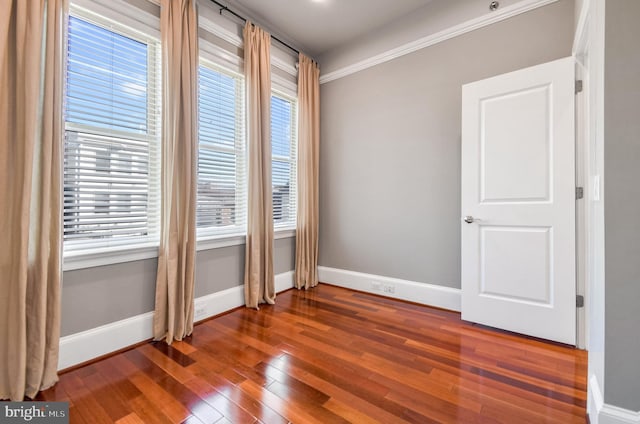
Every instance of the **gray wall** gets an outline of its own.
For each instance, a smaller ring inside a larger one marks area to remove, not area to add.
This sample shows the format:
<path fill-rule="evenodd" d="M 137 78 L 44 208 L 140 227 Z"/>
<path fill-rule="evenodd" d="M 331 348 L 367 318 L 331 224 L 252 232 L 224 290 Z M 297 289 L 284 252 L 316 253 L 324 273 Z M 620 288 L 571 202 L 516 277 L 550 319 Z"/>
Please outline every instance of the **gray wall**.
<path fill-rule="evenodd" d="M 320 233 L 319 265 L 460 288 L 460 160 L 461 85 L 470 82 L 517 69 L 569 56 L 573 37 L 574 3 L 570 0 L 562 0 L 550 5 L 444 42 L 321 86 Z"/>
<path fill-rule="evenodd" d="M 638 45 L 640 38 L 640 0 L 606 0 L 605 43 L 605 153 L 605 299 L 605 402 L 634 411 L 640 411 L 640 368 L 637 363 L 640 356 L 640 186 L 640 75 L 640 51 Z"/>
<path fill-rule="evenodd" d="M 157 259 L 130 262 L 64 272 L 63 277 L 61 334 L 65 336 L 152 311 L 154 307 Z M 243 284 L 245 244 L 197 252 L 195 297 L 200 297 Z M 277 275 L 294 269 L 295 238 L 287 238 L 274 241 L 274 270 Z"/>

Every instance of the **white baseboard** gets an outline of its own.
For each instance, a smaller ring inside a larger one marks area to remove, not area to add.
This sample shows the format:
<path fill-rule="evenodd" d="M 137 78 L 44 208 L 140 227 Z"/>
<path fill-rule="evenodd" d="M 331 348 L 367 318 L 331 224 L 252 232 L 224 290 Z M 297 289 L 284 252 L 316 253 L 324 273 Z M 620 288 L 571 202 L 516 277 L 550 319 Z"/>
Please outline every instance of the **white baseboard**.
<path fill-rule="evenodd" d="M 153 311 L 143 314 L 74 334 L 60 338 L 58 371 L 90 360 L 151 338 L 153 333 Z"/>
<path fill-rule="evenodd" d="M 238 307 L 244 304 L 244 286 L 236 286 L 231 288 L 195 299 L 194 306 L 194 321 L 198 322 Z"/>
<path fill-rule="evenodd" d="M 245 304 L 244 297 L 244 286 L 240 285 L 232 288 L 195 299 L 194 318 L 196 322 L 204 320 L 241 306 Z M 293 271 L 289 271 L 275 276 L 274 282 L 276 293 L 280 293 L 293 287 Z"/>
<path fill-rule="evenodd" d="M 351 289 L 408 301 L 459 312 L 461 308 L 461 290 L 448 287 L 381 276 L 326 267 L 318 267 L 319 279 L 322 282 Z M 381 288 L 385 285 L 392 287 L 392 292 L 374 289 L 375 283 L 379 283 Z"/>
<path fill-rule="evenodd" d="M 598 381 L 597 376 L 594 374 L 589 377 L 588 384 L 588 393 L 587 412 L 590 418 L 591 424 L 599 424 L 598 420 L 600 411 L 603 409 L 604 402 L 601 390 Z"/>
<path fill-rule="evenodd" d="M 604 403 L 604 399 L 596 376 L 592 375 L 589 380 L 589 399 L 588 412 L 591 424 L 640 424 L 640 412 L 635 412 L 612 405 Z"/>
<path fill-rule="evenodd" d="M 136 344 L 149 339 L 153 337 L 153 311 L 143 314 L 60 338 L 58 370 L 65 369 Z M 194 320 L 200 321 L 244 305 L 244 290 L 242 285 L 195 299 Z M 293 288 L 293 271 L 275 275 L 275 284 L 276 292 L 281 292 Z"/>
<path fill-rule="evenodd" d="M 596 424 L 640 424 L 640 412 L 635 412 L 625 409 L 617 407 L 612 405 L 604 404 L 602 410 L 600 411 L 598 419 Z"/>
<path fill-rule="evenodd" d="M 278 274 L 275 277 L 275 287 L 276 293 L 279 293 L 285 291 L 294 287 L 294 271 L 289 271 L 284 273 Z"/>

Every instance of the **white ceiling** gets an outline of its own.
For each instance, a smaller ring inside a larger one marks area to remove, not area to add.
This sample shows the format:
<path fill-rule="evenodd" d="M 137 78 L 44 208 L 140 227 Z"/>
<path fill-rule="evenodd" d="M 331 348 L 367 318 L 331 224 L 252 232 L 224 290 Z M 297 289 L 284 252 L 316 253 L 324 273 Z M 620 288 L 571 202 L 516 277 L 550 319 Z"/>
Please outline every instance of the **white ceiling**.
<path fill-rule="evenodd" d="M 315 58 L 328 51 L 383 26 L 428 4 L 432 0 L 227 0 L 220 3 L 227 4 L 230 9 L 239 11 L 251 17 L 258 23 L 271 30 L 272 34 Z"/>

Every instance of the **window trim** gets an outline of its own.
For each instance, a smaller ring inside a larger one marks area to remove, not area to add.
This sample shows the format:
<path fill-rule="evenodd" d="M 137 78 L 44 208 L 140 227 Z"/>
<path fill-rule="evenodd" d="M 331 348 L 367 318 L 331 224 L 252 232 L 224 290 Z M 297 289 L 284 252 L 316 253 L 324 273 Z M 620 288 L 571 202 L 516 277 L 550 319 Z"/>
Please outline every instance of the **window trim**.
<path fill-rule="evenodd" d="M 294 220 L 283 224 L 276 224 L 275 219 L 273 222 L 274 233 L 279 232 L 295 230 L 297 226 L 298 192 L 297 164 L 298 156 L 298 124 L 297 120 L 298 114 L 298 101 L 297 97 L 292 95 L 286 91 L 278 88 L 280 87 L 273 88 L 272 86 L 271 95 L 292 103 L 292 125 L 293 139 L 291 143 L 295 145 L 290 147 L 293 151 L 293 157 L 289 159 L 285 157 L 275 156 L 272 152 L 272 164 L 274 159 L 291 163 L 291 174 L 290 178 L 295 181 L 293 195 L 290 194 L 290 206 L 294 206 Z"/>
<path fill-rule="evenodd" d="M 64 255 L 63 260 L 63 271 L 69 271 L 95 267 L 157 258 L 159 247 L 156 243 L 148 243 L 145 245 L 137 245 L 128 247 L 124 246 L 117 246 L 106 248 L 96 249 L 89 251 L 73 251 Z"/>
<path fill-rule="evenodd" d="M 100 249 L 89 253 L 85 252 L 77 251 L 63 257 L 63 271 L 71 271 L 130 262 L 135 262 L 150 259 L 157 259 L 159 247 L 154 244 L 143 246 L 133 246 L 122 249 L 122 247 Z M 228 247 L 246 245 L 246 235 L 240 235 L 238 236 L 224 236 L 214 237 L 197 241 L 196 252 L 213 250 Z M 296 229 L 276 229 L 274 232 L 274 240 L 295 238 L 296 234 Z"/>
<path fill-rule="evenodd" d="M 87 13 L 96 16 L 104 20 L 110 21 L 119 26 L 123 26 L 128 28 L 140 36 L 150 38 L 157 40 L 161 40 L 160 21 L 160 4 L 157 5 L 157 15 L 141 9 L 125 0 L 111 0 L 107 3 L 99 0 L 71 0 L 69 6 L 69 15 Z"/>
<path fill-rule="evenodd" d="M 207 248 L 199 246 L 209 246 L 208 248 L 224 247 L 239 237 L 245 237 L 247 225 L 247 173 L 246 154 L 247 150 L 246 143 L 246 117 L 244 95 L 244 76 L 216 63 L 201 52 L 199 61 L 199 65 L 207 68 L 212 71 L 234 78 L 236 85 L 236 89 L 240 88 L 242 94 L 239 98 L 239 103 L 235 106 L 237 112 L 240 107 L 239 112 L 243 121 L 242 126 L 236 130 L 236 142 L 234 148 L 226 147 L 220 147 L 216 149 L 209 149 L 214 151 L 231 153 L 232 150 L 236 157 L 236 163 L 240 163 L 243 168 L 240 173 L 236 173 L 236 203 L 240 197 L 242 199 L 240 204 L 244 207 L 241 211 L 243 219 L 241 225 L 234 226 L 239 231 L 216 231 L 215 227 L 204 227 L 200 229 L 196 227 L 196 238 L 199 249 L 204 250 Z M 198 141 L 198 152 L 200 152 L 199 139 Z M 197 198 L 196 200 L 196 210 L 197 208 Z"/>
<path fill-rule="evenodd" d="M 143 24 L 144 32 L 135 27 L 141 22 L 136 16 L 148 14 L 131 11 L 131 16 L 122 13 L 126 8 L 120 9 L 118 16 L 108 9 L 108 13 L 102 14 L 104 7 L 94 1 L 88 0 L 76 0 L 69 7 L 69 15 L 81 20 L 119 34 L 150 46 L 147 51 L 148 72 L 157 75 L 147 97 L 148 124 L 155 118 L 153 125 L 157 134 L 151 135 L 137 134 L 119 130 L 107 130 L 64 120 L 63 125 L 64 132 L 88 133 L 99 136 L 118 137 L 141 141 L 149 141 L 149 159 L 150 163 L 149 184 L 149 202 L 153 207 L 149 217 L 148 226 L 151 234 L 147 238 L 122 239 L 112 244 L 92 247 L 90 242 L 83 241 L 71 242 L 76 248 L 66 249 L 63 235 L 62 253 L 63 271 L 79 269 L 116 263 L 121 263 L 157 257 L 160 237 L 161 175 L 161 114 L 153 110 L 154 105 L 160 103 L 162 86 L 160 68 L 161 49 L 159 35 L 159 30 Z M 64 84 L 66 88 L 67 72 L 65 67 Z M 64 204 L 61 211 L 64 215 Z"/>

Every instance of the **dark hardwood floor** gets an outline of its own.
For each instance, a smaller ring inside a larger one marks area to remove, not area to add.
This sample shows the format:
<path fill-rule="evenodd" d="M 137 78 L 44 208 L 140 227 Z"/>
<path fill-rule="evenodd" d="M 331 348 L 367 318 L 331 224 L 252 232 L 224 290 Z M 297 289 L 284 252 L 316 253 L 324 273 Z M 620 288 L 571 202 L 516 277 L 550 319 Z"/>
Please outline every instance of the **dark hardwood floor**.
<path fill-rule="evenodd" d="M 197 325 L 191 338 L 169 346 L 162 343 L 149 343 L 81 368 L 63 374 L 55 387 L 39 395 L 39 400 L 69 400 L 71 423 L 288 423 L 468 423 L 586 423 L 586 352 L 461 322 L 459 314 L 410 304 L 326 285 L 308 292 L 292 290 L 279 295 L 275 306 L 263 306 L 260 311 L 240 309 Z"/>

